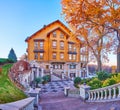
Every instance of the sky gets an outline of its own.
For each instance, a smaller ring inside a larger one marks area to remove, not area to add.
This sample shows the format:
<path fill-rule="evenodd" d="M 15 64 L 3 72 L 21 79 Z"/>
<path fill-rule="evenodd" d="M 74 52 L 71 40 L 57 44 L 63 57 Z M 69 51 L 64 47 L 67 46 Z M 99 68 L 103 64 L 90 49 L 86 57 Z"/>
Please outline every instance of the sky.
<path fill-rule="evenodd" d="M 26 54 L 27 43 L 25 43 L 25 39 L 29 36 L 30 36 L 37 31 L 43 27 L 43 25 L 46 25 L 58 19 L 66 25 L 66 23 L 62 15 L 61 14 L 62 9 L 61 8 L 61 0 L 0 0 L 0 58 L 7 58 L 9 53 L 10 49 L 13 48 L 18 58 L 24 54 L 25 52 Z M 115 65 L 116 65 L 116 55 L 109 55 L 110 61 L 110 63 L 108 64 Z"/>

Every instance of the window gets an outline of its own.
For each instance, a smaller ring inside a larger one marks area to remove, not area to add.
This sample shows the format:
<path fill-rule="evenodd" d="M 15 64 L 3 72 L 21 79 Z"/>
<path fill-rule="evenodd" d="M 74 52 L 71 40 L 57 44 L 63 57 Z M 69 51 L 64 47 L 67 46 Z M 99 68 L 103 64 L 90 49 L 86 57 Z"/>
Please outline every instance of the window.
<path fill-rule="evenodd" d="M 40 59 L 43 59 L 43 53 L 40 53 Z"/>
<path fill-rule="evenodd" d="M 61 31 L 60 36 L 60 38 L 64 38 L 64 35 Z"/>
<path fill-rule="evenodd" d="M 37 49 L 38 49 L 38 42 L 34 42 L 34 48 Z"/>
<path fill-rule="evenodd" d="M 69 60 L 72 60 L 72 54 L 69 54 Z"/>
<path fill-rule="evenodd" d="M 46 65 L 46 69 L 49 69 L 49 65 Z"/>
<path fill-rule="evenodd" d="M 60 59 L 64 59 L 64 53 L 60 53 Z"/>
<path fill-rule="evenodd" d="M 76 60 L 76 55 L 73 55 L 73 60 Z"/>
<path fill-rule="evenodd" d="M 56 53 L 53 53 L 53 59 L 56 59 Z"/>
<path fill-rule="evenodd" d="M 57 44 L 57 41 L 53 41 L 52 44 L 53 48 L 56 48 Z"/>
<path fill-rule="evenodd" d="M 76 51 L 76 47 L 74 45 L 73 50 Z"/>
<path fill-rule="evenodd" d="M 40 49 L 43 49 L 44 43 L 42 40 L 40 43 Z"/>
<path fill-rule="evenodd" d="M 62 65 L 60 65 L 60 69 L 62 69 Z"/>
<path fill-rule="evenodd" d="M 72 49 L 72 44 L 70 44 L 68 46 L 70 52 Z"/>
<path fill-rule="evenodd" d="M 53 32 L 53 37 L 56 37 L 57 35 L 56 31 Z"/>
<path fill-rule="evenodd" d="M 34 59 L 38 59 L 38 53 L 35 53 L 34 55 Z"/>
<path fill-rule="evenodd" d="M 70 67 L 70 69 L 76 69 L 76 65 L 75 64 L 71 64 Z"/>
<path fill-rule="evenodd" d="M 60 49 L 64 49 L 64 42 L 62 40 L 60 43 Z"/>

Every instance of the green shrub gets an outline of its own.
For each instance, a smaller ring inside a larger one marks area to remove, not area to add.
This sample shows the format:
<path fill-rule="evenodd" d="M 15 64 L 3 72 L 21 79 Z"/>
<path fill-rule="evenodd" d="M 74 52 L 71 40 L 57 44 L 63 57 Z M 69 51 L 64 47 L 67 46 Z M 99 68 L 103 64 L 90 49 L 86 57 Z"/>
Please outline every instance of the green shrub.
<path fill-rule="evenodd" d="M 89 82 L 88 83 L 89 86 L 91 86 L 91 89 L 95 89 L 103 87 L 102 86 L 102 82 L 97 78 L 95 78 Z"/>
<path fill-rule="evenodd" d="M 79 84 L 81 83 L 81 78 L 80 77 L 76 77 L 74 80 L 74 86 L 77 88 L 79 88 Z"/>
<path fill-rule="evenodd" d="M 105 80 L 110 77 L 110 74 L 106 73 L 108 72 L 101 71 L 99 72 L 97 72 L 98 78 L 98 79 L 102 81 Z"/>
<path fill-rule="evenodd" d="M 103 83 L 102 87 L 110 86 L 111 85 L 116 84 L 116 80 L 113 78 L 108 78 L 110 79 L 106 79 Z"/>
<path fill-rule="evenodd" d="M 81 80 L 81 78 L 80 77 L 76 77 L 74 80 L 74 84 L 80 84 Z"/>
<path fill-rule="evenodd" d="M 41 77 L 37 77 L 36 79 L 35 77 L 36 87 L 38 87 L 38 84 L 41 83 L 42 80 Z"/>
<path fill-rule="evenodd" d="M 43 76 L 42 80 L 43 78 L 43 82 L 41 83 L 45 83 L 50 82 L 51 78 L 50 75 L 45 75 L 47 76 Z"/>

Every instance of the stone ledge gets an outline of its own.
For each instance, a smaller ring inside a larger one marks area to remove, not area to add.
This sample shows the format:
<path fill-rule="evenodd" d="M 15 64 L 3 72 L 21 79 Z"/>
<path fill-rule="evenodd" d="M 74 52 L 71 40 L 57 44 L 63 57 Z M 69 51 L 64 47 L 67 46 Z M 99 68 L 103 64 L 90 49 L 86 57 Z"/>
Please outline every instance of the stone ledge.
<path fill-rule="evenodd" d="M 22 108 L 24 108 L 31 103 L 32 103 L 32 100 L 33 102 L 35 98 L 34 97 L 30 97 L 28 98 L 14 102 L 4 104 L 0 104 L 0 109 L 5 110 L 25 110 Z M 32 109 L 31 108 L 31 110 L 32 110 Z"/>

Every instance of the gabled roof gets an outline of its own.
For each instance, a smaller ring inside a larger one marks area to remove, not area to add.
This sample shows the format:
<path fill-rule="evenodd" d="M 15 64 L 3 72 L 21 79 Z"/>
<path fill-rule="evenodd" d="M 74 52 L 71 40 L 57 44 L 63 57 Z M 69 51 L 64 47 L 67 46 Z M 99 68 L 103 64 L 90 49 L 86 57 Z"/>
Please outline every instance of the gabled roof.
<path fill-rule="evenodd" d="M 41 29 L 36 32 L 29 37 L 28 37 L 25 39 L 26 43 L 29 39 L 33 38 L 31 37 L 38 33 L 42 31 L 52 25 L 58 22 L 59 23 L 64 27 L 70 32 L 72 32 L 67 28 L 68 27 L 64 25 L 60 20 L 57 20 L 45 26 Z"/>

